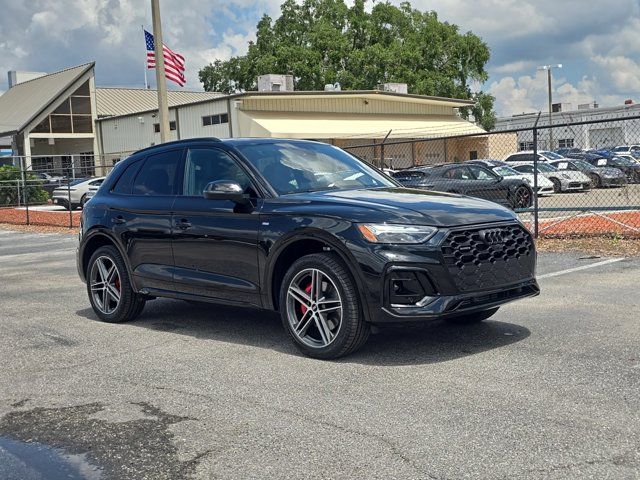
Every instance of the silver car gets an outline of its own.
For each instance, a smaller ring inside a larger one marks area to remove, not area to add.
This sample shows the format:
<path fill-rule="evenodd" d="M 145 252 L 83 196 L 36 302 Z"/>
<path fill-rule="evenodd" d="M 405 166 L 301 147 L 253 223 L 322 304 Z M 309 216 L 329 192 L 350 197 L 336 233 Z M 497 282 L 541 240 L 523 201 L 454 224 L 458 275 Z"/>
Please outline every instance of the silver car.
<path fill-rule="evenodd" d="M 72 210 L 84 205 L 87 200 L 87 194 L 92 187 L 99 187 L 102 183 L 105 177 L 96 177 L 92 178 L 86 178 L 71 180 L 68 185 L 63 185 L 55 189 L 52 194 L 52 199 L 54 204 L 60 205 L 67 209 Z"/>
<path fill-rule="evenodd" d="M 553 184 L 553 188 L 555 193 L 563 192 L 580 191 L 589 190 L 591 187 L 591 179 L 581 172 L 567 171 L 559 171 L 558 169 L 546 162 L 538 162 L 538 173 L 550 180 Z M 533 174 L 534 172 L 534 167 L 532 162 L 517 162 L 510 165 L 519 172 Z"/>

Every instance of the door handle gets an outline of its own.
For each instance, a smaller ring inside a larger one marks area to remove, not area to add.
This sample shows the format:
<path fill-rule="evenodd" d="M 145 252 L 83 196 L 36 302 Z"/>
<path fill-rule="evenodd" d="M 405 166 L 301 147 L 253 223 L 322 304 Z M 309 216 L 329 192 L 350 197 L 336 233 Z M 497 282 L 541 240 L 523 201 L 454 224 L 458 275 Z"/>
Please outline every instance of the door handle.
<path fill-rule="evenodd" d="M 112 223 L 119 225 L 127 223 L 123 216 L 119 215 L 116 217 L 111 219 Z"/>
<path fill-rule="evenodd" d="M 176 222 L 176 227 L 180 229 L 185 230 L 191 227 L 192 226 L 190 222 L 186 219 L 182 219 Z"/>

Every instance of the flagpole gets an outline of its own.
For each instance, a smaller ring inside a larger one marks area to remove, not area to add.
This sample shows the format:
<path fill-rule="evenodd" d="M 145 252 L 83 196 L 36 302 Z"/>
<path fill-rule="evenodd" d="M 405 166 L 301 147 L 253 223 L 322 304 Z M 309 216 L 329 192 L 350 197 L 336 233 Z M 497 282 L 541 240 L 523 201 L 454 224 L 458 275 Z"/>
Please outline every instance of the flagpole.
<path fill-rule="evenodd" d="M 145 45 L 144 69 L 144 81 L 145 89 L 149 89 L 148 76 L 147 77 L 148 63 L 147 57 L 146 42 L 146 37 L 144 27 L 142 24 L 141 27 L 143 33 L 143 37 Z"/>
<path fill-rule="evenodd" d="M 163 143 L 169 140 L 169 120 L 167 96 L 164 62 L 163 43 L 162 36 L 159 0 L 151 0 L 154 43 L 155 61 L 159 114 L 159 121 L 161 142 Z"/>

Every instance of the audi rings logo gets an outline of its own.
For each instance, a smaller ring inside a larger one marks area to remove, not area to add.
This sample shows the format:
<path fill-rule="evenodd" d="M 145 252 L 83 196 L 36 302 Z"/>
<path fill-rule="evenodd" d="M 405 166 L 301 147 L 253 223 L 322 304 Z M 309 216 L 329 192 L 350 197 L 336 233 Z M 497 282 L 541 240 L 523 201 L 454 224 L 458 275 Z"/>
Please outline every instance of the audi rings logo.
<path fill-rule="evenodd" d="M 485 230 L 480 230 L 479 233 L 480 238 L 485 244 L 489 245 L 493 245 L 498 244 L 503 242 L 503 234 L 502 230 L 498 229 L 489 229 Z"/>

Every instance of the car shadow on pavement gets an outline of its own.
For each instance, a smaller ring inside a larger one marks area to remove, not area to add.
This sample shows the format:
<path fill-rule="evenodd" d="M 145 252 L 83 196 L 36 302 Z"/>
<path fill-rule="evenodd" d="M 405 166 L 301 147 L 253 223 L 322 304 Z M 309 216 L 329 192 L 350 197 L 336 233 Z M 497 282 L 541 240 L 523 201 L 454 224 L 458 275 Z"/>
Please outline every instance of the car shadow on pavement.
<path fill-rule="evenodd" d="M 488 320 L 476 325 L 455 325 L 442 321 L 435 321 L 416 326 L 383 328 L 371 335 L 367 343 L 357 352 L 338 361 L 348 363 L 379 365 L 405 365 L 439 363 L 496 349 L 521 341 L 530 335 L 530 331 L 522 326 L 501 321 L 499 312 L 493 320 Z M 158 299 L 148 303 L 140 317 L 127 326 L 163 331 L 205 339 L 209 339 L 268 349 L 291 355 L 301 356 L 288 337 L 282 326 L 279 315 L 271 311 L 214 304 Z M 77 312 L 79 316 L 98 321 L 97 316 L 88 308 Z"/>

